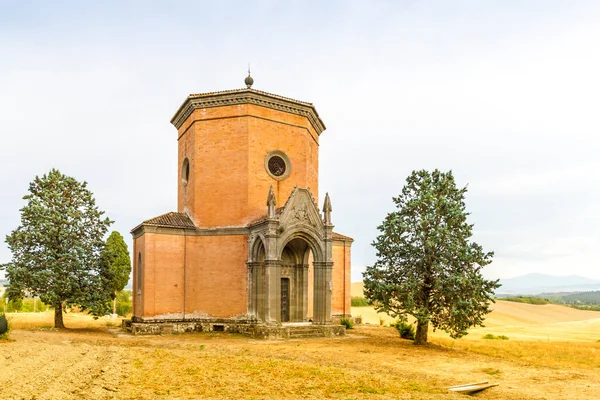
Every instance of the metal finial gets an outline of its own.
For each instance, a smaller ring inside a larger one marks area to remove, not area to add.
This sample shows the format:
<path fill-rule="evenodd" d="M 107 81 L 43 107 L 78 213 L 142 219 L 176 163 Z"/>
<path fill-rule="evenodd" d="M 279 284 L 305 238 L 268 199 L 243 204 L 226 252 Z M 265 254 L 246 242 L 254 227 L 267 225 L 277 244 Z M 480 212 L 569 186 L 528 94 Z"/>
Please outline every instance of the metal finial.
<path fill-rule="evenodd" d="M 245 83 L 247 87 L 247 88 L 251 88 L 252 84 L 253 86 L 254 81 L 250 74 L 250 63 L 248 63 L 248 75 L 245 79 Z"/>

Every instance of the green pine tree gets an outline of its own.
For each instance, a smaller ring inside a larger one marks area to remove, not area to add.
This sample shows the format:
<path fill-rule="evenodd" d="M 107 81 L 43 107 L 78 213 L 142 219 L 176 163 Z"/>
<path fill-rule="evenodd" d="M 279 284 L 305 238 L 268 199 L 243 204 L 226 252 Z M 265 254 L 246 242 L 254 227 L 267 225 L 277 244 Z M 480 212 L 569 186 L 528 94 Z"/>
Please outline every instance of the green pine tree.
<path fill-rule="evenodd" d="M 105 245 L 103 239 L 112 221 L 102 216 L 104 212 L 99 210 L 92 194 L 87 188 L 87 182 L 81 183 L 71 177 L 63 175 L 57 169 L 52 169 L 48 174 L 35 178 L 29 187 L 29 193 L 23 198 L 28 202 L 21 210 L 21 225 L 5 238 L 13 257 L 10 262 L 1 266 L 5 270 L 9 283 L 7 290 L 10 299 L 20 298 L 26 294 L 40 297 L 43 302 L 53 306 L 55 311 L 54 323 L 56 328 L 64 328 L 63 317 L 63 307 L 77 305 L 83 310 L 87 310 L 94 316 L 104 315 L 110 312 L 110 304 L 113 295 L 110 272 L 101 261 L 101 253 Z"/>
<path fill-rule="evenodd" d="M 116 305 L 116 300 L 117 292 L 121 291 L 128 283 L 131 271 L 131 261 L 127 245 L 124 240 L 123 236 L 118 231 L 113 231 L 108 238 L 102 254 L 103 263 L 105 263 L 111 274 L 111 289 L 115 295 L 113 302 L 113 314 L 117 314 Z"/>
<path fill-rule="evenodd" d="M 366 268 L 364 275 L 365 296 L 376 305 L 378 311 L 383 311 L 406 322 L 408 314 L 417 320 L 416 344 L 426 344 L 429 322 L 436 329 L 442 329 L 455 338 L 465 336 L 469 327 L 481 325 L 493 299 L 494 290 L 500 286 L 496 281 L 485 280 L 481 274 L 481 268 L 491 263 L 493 252 L 485 253 L 480 245 L 470 241 L 473 225 L 466 222 L 468 214 L 464 203 L 466 188 L 457 189 L 452 172 L 444 173 L 437 170 L 432 172 L 416 170 L 409 176 L 401 194 L 393 200 L 398 210 L 390 213 L 378 228 L 381 233 L 374 242 L 378 259 L 374 265 Z"/>

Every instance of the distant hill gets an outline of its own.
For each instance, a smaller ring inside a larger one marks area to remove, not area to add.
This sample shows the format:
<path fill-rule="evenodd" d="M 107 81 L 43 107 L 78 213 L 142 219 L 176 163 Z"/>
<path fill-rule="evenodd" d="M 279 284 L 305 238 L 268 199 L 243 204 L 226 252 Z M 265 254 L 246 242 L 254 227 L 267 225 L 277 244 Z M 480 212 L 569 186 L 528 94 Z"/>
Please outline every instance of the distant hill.
<path fill-rule="evenodd" d="M 496 291 L 496 295 L 500 296 L 505 295 L 532 295 L 544 293 L 569 292 L 580 292 L 600 290 L 600 281 L 574 275 L 566 276 L 556 276 L 536 273 L 532 273 L 518 277 L 507 279 L 500 279 L 502 286 Z"/>
<path fill-rule="evenodd" d="M 500 279 L 502 285 L 496 292 L 496 296 L 535 295 L 544 293 L 546 294 L 596 291 L 600 290 L 600 281 L 574 275 L 568 276 L 556 276 L 536 273 L 532 273 L 518 277 L 507 279 Z M 351 286 L 351 296 L 363 296 L 363 282 L 353 282 Z"/>

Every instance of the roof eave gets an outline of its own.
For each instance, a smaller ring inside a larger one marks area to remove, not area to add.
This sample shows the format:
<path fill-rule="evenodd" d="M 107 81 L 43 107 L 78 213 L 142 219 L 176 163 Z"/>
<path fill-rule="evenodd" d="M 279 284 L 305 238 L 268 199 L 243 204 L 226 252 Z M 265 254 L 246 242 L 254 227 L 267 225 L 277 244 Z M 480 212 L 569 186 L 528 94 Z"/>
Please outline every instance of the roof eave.
<path fill-rule="evenodd" d="M 252 89 L 241 89 L 237 90 L 200 94 L 191 94 L 186 98 L 170 121 L 178 130 L 196 108 L 209 108 L 242 104 L 252 104 L 299 115 L 306 117 L 319 135 L 326 129 L 326 127 L 313 104 L 292 99 Z"/>

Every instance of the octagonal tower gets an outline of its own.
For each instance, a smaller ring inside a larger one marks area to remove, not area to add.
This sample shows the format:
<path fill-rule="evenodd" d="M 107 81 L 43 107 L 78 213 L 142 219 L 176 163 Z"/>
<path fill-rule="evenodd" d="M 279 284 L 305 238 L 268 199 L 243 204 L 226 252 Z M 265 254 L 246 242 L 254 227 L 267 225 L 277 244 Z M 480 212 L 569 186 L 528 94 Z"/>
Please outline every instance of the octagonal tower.
<path fill-rule="evenodd" d="M 283 204 L 295 186 L 309 188 L 315 196 L 318 192 L 318 156 L 319 136 L 326 128 L 312 104 L 247 88 L 238 90 L 189 95 L 171 121 L 178 130 L 179 171 L 178 194 L 178 212 L 187 213 L 197 227 L 243 226 L 264 214 L 265 196 L 270 186 L 274 187 L 277 204 Z"/>

